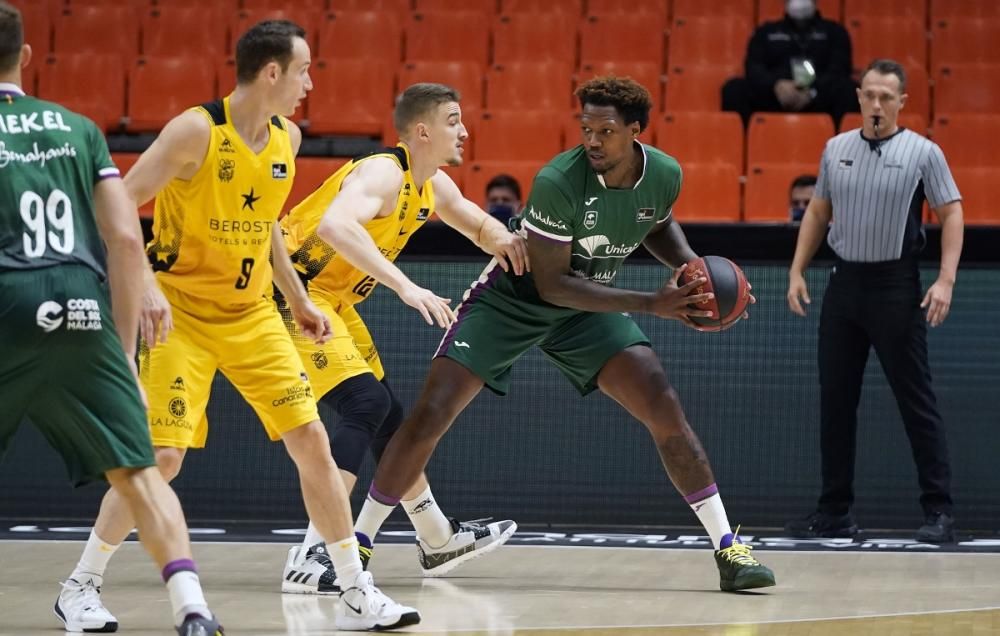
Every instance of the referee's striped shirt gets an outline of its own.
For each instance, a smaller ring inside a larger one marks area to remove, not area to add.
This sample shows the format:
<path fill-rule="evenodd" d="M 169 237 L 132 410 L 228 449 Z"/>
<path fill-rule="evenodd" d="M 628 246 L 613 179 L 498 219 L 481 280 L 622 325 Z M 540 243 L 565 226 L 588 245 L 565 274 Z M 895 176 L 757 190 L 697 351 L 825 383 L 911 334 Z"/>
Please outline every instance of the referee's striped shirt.
<path fill-rule="evenodd" d="M 932 209 L 962 199 L 940 147 L 917 133 L 901 128 L 895 134 L 875 143 L 863 137 L 861 128 L 842 133 L 828 140 L 823 153 L 814 196 L 831 201 L 833 220 L 827 239 L 830 246 L 841 259 L 853 262 L 876 262 L 896 260 L 919 251 L 923 247 L 924 237 L 921 221 L 922 207 L 925 196 Z"/>

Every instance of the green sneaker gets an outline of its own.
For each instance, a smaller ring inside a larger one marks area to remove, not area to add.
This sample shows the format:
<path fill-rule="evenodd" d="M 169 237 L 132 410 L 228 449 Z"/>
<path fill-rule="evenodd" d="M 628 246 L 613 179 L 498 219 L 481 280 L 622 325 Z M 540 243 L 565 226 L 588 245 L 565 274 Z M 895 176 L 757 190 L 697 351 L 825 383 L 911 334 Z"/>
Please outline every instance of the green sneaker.
<path fill-rule="evenodd" d="M 775 580 L 773 572 L 754 558 L 751 554 L 751 547 L 741 543 L 736 533 L 731 533 L 724 536 L 721 542 L 721 549 L 715 551 L 714 555 L 720 574 L 720 590 L 730 592 L 774 586 Z"/>

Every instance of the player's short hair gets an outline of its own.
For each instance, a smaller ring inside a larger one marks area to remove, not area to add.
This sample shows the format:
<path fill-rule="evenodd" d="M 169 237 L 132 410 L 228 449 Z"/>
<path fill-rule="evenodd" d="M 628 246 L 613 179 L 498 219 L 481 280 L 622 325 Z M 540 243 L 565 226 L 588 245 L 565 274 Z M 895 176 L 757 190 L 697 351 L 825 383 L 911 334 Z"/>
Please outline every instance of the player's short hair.
<path fill-rule="evenodd" d="M 790 192 L 796 188 L 812 186 L 815 186 L 817 182 L 817 176 L 809 174 L 804 174 L 795 178 L 791 183 L 789 190 Z"/>
<path fill-rule="evenodd" d="M 417 83 L 408 87 L 398 96 L 393 114 L 393 123 L 398 133 L 402 134 L 406 130 L 419 118 L 423 116 L 441 104 L 460 101 L 460 93 L 455 89 L 447 85 L 436 83 Z"/>
<path fill-rule="evenodd" d="M 7 72 L 16 67 L 20 60 L 20 52 L 24 42 L 23 24 L 21 14 L 17 8 L 6 2 L 0 1 L 0 72 Z"/>
<path fill-rule="evenodd" d="M 502 173 L 493 177 L 488 183 L 486 187 L 486 195 L 494 188 L 507 188 L 513 192 L 517 200 L 521 201 L 521 190 L 520 185 L 514 177 L 508 174 Z"/>
<path fill-rule="evenodd" d="M 886 76 L 890 74 L 896 75 L 899 81 L 899 90 L 900 94 L 906 93 L 906 74 L 902 65 L 896 61 L 891 59 L 875 59 L 868 65 L 862 73 L 859 80 L 859 84 L 869 72 L 874 71 Z"/>
<path fill-rule="evenodd" d="M 580 102 L 581 108 L 588 104 L 599 106 L 613 106 L 623 116 L 625 125 L 637 121 L 640 126 L 640 132 L 645 130 L 649 122 L 649 113 L 652 107 L 652 99 L 647 89 L 629 77 L 604 76 L 592 79 L 579 86 L 575 93 Z"/>
<path fill-rule="evenodd" d="M 286 72 L 293 56 L 293 41 L 295 37 L 305 39 L 306 33 L 302 27 L 289 20 L 266 20 L 256 24 L 241 36 L 236 45 L 236 61 L 237 83 L 244 84 L 252 82 L 257 76 L 261 69 L 274 60 L 280 65 L 282 72 Z"/>

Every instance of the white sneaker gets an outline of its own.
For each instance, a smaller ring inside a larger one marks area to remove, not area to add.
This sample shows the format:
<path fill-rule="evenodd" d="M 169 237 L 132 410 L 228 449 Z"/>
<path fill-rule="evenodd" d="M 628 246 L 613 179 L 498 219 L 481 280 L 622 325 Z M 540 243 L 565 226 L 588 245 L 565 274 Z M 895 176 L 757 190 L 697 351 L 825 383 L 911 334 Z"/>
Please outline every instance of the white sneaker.
<path fill-rule="evenodd" d="M 351 631 L 377 631 L 395 629 L 420 623 L 420 615 L 416 609 L 398 604 L 375 587 L 371 573 L 362 571 L 351 587 L 341 593 L 335 620 L 336 629 Z"/>
<path fill-rule="evenodd" d="M 54 613 L 64 622 L 66 631 L 71 632 L 106 633 L 116 632 L 118 628 L 117 620 L 103 605 L 100 598 L 100 580 L 96 581 L 89 577 L 80 581 L 71 578 L 61 583 L 63 588 L 58 597 L 54 607 Z"/>
<path fill-rule="evenodd" d="M 506 520 L 483 525 L 479 520 L 460 523 L 451 518 L 454 533 L 447 543 L 438 548 L 433 548 L 418 537 L 417 545 L 419 559 L 424 576 L 433 577 L 446 574 L 463 563 L 493 551 L 505 543 L 516 531 L 517 525 L 514 521 Z"/>
<path fill-rule="evenodd" d="M 283 593 L 331 595 L 339 593 L 341 589 L 336 585 L 334 569 L 324 544 L 320 543 L 308 549 L 303 556 L 301 546 L 295 546 L 289 549 L 284 569 L 281 589 Z"/>

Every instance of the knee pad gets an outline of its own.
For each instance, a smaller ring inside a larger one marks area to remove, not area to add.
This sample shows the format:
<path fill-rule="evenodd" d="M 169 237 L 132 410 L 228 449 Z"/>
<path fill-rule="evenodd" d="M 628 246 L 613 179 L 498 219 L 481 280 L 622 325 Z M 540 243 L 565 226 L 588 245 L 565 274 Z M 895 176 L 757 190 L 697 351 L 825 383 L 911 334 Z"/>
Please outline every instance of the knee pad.
<path fill-rule="evenodd" d="M 333 457 L 339 468 L 357 475 L 367 450 L 371 446 L 374 436 L 390 412 L 391 400 L 386 388 L 375 379 L 374 375 L 368 373 L 350 378 L 341 383 L 322 397 L 319 402 L 329 405 L 341 416 L 341 420 L 331 432 L 331 449 Z"/>
<path fill-rule="evenodd" d="M 390 407 L 387 415 L 375 435 L 372 441 L 371 446 L 372 453 L 377 464 L 380 461 L 385 449 L 393 435 L 400 426 L 404 418 L 403 407 L 387 383 L 383 378 L 382 384 L 388 394 L 390 401 Z"/>

